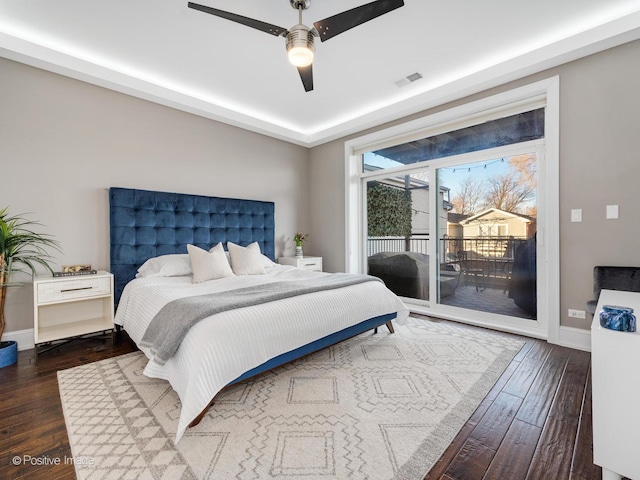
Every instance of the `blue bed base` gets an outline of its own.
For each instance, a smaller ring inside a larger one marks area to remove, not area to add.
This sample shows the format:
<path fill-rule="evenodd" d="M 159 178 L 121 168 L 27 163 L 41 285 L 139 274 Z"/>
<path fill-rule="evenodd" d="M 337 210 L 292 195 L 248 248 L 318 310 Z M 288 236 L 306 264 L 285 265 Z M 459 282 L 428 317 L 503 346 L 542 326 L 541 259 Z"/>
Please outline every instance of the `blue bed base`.
<path fill-rule="evenodd" d="M 249 378 L 265 372 L 335 344 L 364 332 L 378 327 L 387 323 L 396 318 L 396 313 L 392 313 L 369 319 L 357 324 L 334 333 L 303 346 L 282 354 L 269 360 L 261 365 L 246 372 L 228 384 L 228 386 L 241 382 Z"/>

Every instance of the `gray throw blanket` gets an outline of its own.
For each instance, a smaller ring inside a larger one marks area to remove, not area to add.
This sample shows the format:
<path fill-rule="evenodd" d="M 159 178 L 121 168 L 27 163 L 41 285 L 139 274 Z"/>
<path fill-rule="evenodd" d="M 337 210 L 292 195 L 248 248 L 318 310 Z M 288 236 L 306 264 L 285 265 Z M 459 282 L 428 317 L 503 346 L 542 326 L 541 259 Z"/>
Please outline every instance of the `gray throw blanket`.
<path fill-rule="evenodd" d="M 141 341 L 141 345 L 149 348 L 154 355 L 154 361 L 161 365 L 174 355 L 190 328 L 203 319 L 215 314 L 234 309 L 252 306 L 315 292 L 340 288 L 361 283 L 381 280 L 374 276 L 340 273 L 298 281 L 282 281 L 227 291 L 182 298 L 167 303 L 156 315 L 150 323 Z"/>

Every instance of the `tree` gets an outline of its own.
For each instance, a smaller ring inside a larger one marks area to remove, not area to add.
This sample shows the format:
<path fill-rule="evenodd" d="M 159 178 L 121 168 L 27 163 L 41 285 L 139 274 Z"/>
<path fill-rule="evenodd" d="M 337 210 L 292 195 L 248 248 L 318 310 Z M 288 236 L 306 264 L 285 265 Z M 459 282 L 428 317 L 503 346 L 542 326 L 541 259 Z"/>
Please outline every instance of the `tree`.
<path fill-rule="evenodd" d="M 537 186 L 536 170 L 537 166 L 536 155 L 534 154 L 515 155 L 509 159 L 509 164 L 516 173 L 518 177 L 519 182 L 527 185 L 535 190 Z"/>
<path fill-rule="evenodd" d="M 498 176 L 487 179 L 487 188 L 485 198 L 484 208 L 495 208 L 510 212 L 518 212 L 523 203 L 530 199 L 535 192 L 535 187 L 520 181 L 518 173 L 511 171 L 511 172 Z"/>
<path fill-rule="evenodd" d="M 482 181 L 473 177 L 466 177 L 464 181 L 460 184 L 460 193 L 450 200 L 456 213 L 467 215 L 472 215 L 479 212 L 485 202 L 485 187 Z"/>

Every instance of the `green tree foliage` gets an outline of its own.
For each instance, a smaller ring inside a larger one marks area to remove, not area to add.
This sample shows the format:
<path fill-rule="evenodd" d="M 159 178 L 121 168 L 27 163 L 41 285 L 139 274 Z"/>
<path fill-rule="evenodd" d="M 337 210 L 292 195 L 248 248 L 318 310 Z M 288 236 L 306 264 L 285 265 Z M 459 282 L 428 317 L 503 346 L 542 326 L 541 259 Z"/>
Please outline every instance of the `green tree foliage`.
<path fill-rule="evenodd" d="M 410 191 L 403 189 L 381 184 L 374 184 L 367 189 L 367 206 L 368 236 L 373 237 L 395 236 L 408 237 L 411 235 L 412 218 L 412 203 Z"/>

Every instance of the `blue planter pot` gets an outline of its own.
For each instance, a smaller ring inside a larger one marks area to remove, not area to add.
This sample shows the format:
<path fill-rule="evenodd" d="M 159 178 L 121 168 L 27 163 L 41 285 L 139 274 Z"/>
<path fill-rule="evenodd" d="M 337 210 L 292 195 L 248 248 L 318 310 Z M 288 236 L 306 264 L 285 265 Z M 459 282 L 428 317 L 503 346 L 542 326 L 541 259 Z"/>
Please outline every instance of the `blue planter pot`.
<path fill-rule="evenodd" d="M 17 342 L 13 341 L 6 341 L 4 342 L 0 342 L 0 368 L 11 365 L 16 364 L 18 355 Z"/>

